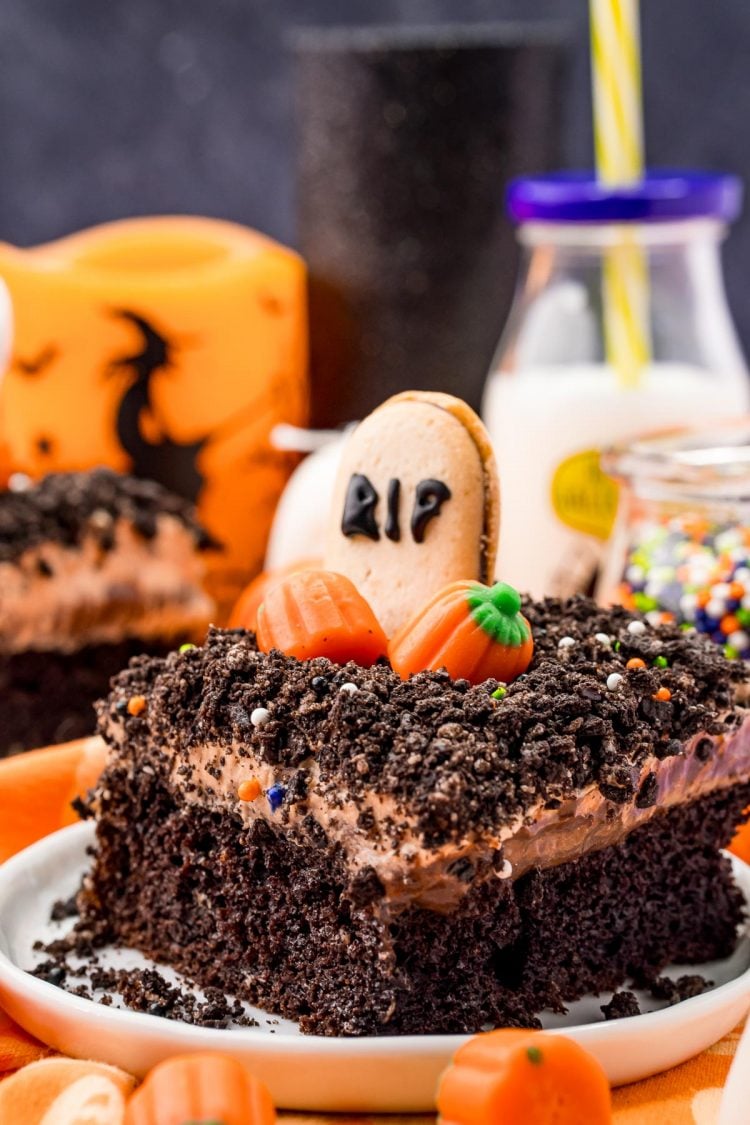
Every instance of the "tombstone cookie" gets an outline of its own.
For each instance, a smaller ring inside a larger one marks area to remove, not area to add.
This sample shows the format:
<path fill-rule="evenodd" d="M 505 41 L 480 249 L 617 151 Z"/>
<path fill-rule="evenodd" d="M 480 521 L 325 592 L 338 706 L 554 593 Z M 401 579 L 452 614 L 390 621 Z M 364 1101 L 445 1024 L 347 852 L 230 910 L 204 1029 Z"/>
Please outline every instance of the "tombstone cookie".
<path fill-rule="evenodd" d="M 461 400 L 440 393 L 405 392 L 386 401 L 360 424 L 346 443 L 336 484 L 324 566 L 347 576 L 370 603 L 386 633 L 391 636 L 426 598 L 457 579 L 476 579 L 485 583 L 493 580 L 499 521 L 499 493 L 496 467 L 489 438 L 478 416 Z"/>

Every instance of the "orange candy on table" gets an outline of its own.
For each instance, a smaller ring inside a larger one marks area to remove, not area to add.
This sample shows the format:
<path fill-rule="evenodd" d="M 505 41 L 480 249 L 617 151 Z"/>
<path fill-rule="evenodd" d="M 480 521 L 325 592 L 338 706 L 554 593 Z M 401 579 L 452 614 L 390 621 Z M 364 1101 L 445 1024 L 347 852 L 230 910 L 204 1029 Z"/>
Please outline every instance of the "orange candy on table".
<path fill-rule="evenodd" d="M 277 649 L 300 660 L 325 657 L 336 663 L 355 662 L 367 668 L 387 652 L 387 639 L 372 609 L 347 577 L 323 570 L 308 570 L 293 574 L 271 585 L 257 613 L 257 638 L 260 651 L 267 652 Z"/>
<path fill-rule="evenodd" d="M 529 623 L 520 613 L 521 599 L 513 587 L 500 582 L 488 587 L 472 581 L 457 581 L 438 592 L 390 640 L 388 655 L 394 670 L 404 679 L 418 671 L 446 669 L 452 679 L 466 678 L 476 685 L 492 678 L 507 684 L 527 669 L 533 654 L 533 640 Z"/>
<path fill-rule="evenodd" d="M 128 1103 L 123 1125 L 185 1125 L 202 1122 L 226 1125 L 274 1125 L 276 1118 L 275 1109 L 268 1089 L 262 1082 L 250 1074 L 239 1061 L 221 1054 L 205 1053 L 172 1057 L 157 1065 L 149 1074 Z"/>
<path fill-rule="evenodd" d="M 31 1063 L 0 1082 L 0 1122 L 6 1125 L 80 1125 L 91 1122 L 97 1125 L 123 1125 L 126 1100 L 135 1083 L 135 1078 L 117 1068 L 101 1063 L 62 1058 L 50 1058 Z"/>
<path fill-rule="evenodd" d="M 255 632 L 257 625 L 257 612 L 271 586 L 279 580 L 301 571 L 320 567 L 320 561 L 315 559 L 300 559 L 283 567 L 268 571 L 263 571 L 252 580 L 239 597 L 231 612 L 228 623 L 228 628 L 243 628 Z"/>
<path fill-rule="evenodd" d="M 502 1029 L 472 1037 L 456 1054 L 451 1065 L 443 1074 L 438 1087 L 437 1106 L 441 1125 L 598 1125 L 608 1125 L 612 1122 L 611 1094 L 606 1074 L 597 1060 L 574 1041 L 563 1036 L 519 1029 Z"/>

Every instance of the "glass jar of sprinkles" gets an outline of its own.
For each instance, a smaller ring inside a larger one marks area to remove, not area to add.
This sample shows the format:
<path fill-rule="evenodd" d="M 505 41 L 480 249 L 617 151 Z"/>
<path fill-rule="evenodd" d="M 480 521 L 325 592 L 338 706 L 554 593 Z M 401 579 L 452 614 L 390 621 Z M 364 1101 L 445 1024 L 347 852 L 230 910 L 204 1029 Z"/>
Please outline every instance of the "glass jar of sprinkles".
<path fill-rule="evenodd" d="M 750 660 L 750 417 L 701 431 L 683 430 L 657 434 L 605 450 L 602 460 L 603 469 L 621 483 L 617 523 L 598 591 L 600 600 L 640 611 L 651 624 L 677 621 L 684 629 L 696 629 L 723 646 L 727 657 Z"/>

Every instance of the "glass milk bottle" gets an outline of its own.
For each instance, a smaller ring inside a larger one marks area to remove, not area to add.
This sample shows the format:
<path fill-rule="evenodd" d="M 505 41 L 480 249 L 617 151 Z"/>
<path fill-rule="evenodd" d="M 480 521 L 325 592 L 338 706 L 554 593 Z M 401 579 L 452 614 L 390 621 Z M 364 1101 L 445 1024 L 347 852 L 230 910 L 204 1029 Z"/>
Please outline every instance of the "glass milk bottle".
<path fill-rule="evenodd" d="M 599 469 L 599 449 L 645 431 L 736 416 L 750 405 L 748 375 L 726 301 L 719 251 L 728 224 L 738 214 L 742 190 L 736 177 L 715 174 L 659 172 L 632 188 L 609 188 L 584 174 L 565 174 L 513 181 L 508 192 L 509 213 L 517 225 L 523 255 L 515 300 L 485 387 L 483 412 L 498 458 L 503 503 L 498 576 L 537 597 L 592 590 L 617 509 L 618 486 Z M 640 246 L 648 278 L 650 358 L 635 382 L 627 383 L 607 358 L 603 288 L 605 260 L 626 239 Z"/>

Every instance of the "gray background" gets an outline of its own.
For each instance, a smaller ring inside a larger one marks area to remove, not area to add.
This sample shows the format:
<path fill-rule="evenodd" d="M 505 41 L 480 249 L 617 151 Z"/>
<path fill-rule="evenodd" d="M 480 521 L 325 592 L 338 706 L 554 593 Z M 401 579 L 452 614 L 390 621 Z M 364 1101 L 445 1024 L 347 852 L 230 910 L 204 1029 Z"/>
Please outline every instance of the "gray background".
<path fill-rule="evenodd" d="M 245 0 L 0 0 L 0 238 L 28 245 L 101 220 L 148 212 L 196 212 L 240 220 L 294 244 L 292 80 L 285 36 L 292 26 L 361 23 L 424 25 L 445 20 L 556 19 L 569 24 L 576 52 L 569 72 L 563 148 L 568 166 L 591 165 L 591 149 L 586 0 Z M 648 153 L 651 164 L 692 165 L 737 171 L 750 182 L 750 149 L 746 137 L 750 106 L 750 4 L 742 0 L 647 0 L 642 4 Z M 750 218 L 742 219 L 725 250 L 732 306 L 746 343 L 750 345 L 750 305 L 745 296 L 745 278 L 750 262 Z"/>

